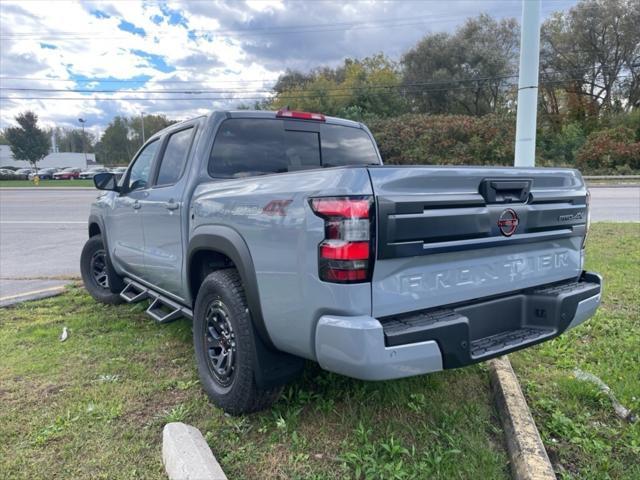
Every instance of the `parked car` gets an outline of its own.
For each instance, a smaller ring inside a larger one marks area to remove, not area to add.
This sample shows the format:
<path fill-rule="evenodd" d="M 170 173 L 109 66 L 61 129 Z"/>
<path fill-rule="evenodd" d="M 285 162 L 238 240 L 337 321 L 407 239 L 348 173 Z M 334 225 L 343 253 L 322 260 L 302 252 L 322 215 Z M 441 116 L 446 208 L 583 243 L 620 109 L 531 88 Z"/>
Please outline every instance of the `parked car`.
<path fill-rule="evenodd" d="M 364 380 L 386 380 L 466 366 L 549 340 L 589 319 L 600 305 L 602 277 L 583 269 L 589 219 L 588 192 L 580 172 L 572 169 L 407 166 L 383 165 L 371 132 L 360 123 L 308 113 L 284 110 L 277 112 L 219 112 L 171 126 L 151 137 L 138 153 L 120 184 L 113 173 L 96 174 L 94 184 L 106 192 L 92 205 L 88 223 L 89 238 L 81 254 L 81 274 L 87 290 L 96 300 L 110 304 L 150 299 L 147 313 L 161 324 L 185 316 L 193 319 L 194 349 L 202 387 L 217 405 L 234 415 L 266 408 L 276 399 L 282 386 L 300 373 L 305 359 L 318 362 L 323 369 Z"/>
<path fill-rule="evenodd" d="M 53 174 L 53 180 L 71 180 L 79 178 L 81 170 L 80 168 L 66 168 L 61 171 L 57 172 Z"/>
<path fill-rule="evenodd" d="M 16 177 L 16 179 L 20 179 L 25 180 L 29 178 L 29 174 L 33 173 L 35 170 L 31 168 L 22 168 L 15 171 Z"/>
<path fill-rule="evenodd" d="M 90 179 L 94 177 L 96 173 L 101 173 L 108 172 L 107 168 L 101 167 L 94 167 L 84 171 L 80 172 L 79 177 L 77 178 L 84 179 Z"/>
<path fill-rule="evenodd" d="M 126 173 L 127 169 L 127 167 L 115 167 L 111 169 L 110 168 L 110 172 L 114 174 L 117 181 L 119 181 L 124 174 Z"/>
<path fill-rule="evenodd" d="M 56 168 L 44 168 L 42 169 L 38 169 L 37 174 L 40 180 L 42 180 L 53 179 L 53 175 L 59 170 Z M 33 180 L 36 174 L 36 172 L 31 172 L 28 176 L 28 180 Z"/>
<path fill-rule="evenodd" d="M 12 180 L 17 178 L 17 176 L 14 170 L 0 168 L 0 180 Z"/>

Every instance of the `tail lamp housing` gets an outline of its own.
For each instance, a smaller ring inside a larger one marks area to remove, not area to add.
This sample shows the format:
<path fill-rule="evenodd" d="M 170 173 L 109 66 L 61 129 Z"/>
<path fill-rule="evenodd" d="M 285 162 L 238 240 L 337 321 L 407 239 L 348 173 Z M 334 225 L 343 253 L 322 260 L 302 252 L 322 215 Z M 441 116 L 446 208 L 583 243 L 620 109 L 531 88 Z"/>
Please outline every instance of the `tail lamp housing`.
<path fill-rule="evenodd" d="M 321 280 L 334 283 L 361 283 L 370 282 L 373 268 L 375 239 L 374 218 L 374 204 L 372 196 L 346 196 L 342 197 L 318 197 L 309 199 L 311 210 L 324 220 L 324 238 L 318 247 L 319 271 L 319 276 Z"/>

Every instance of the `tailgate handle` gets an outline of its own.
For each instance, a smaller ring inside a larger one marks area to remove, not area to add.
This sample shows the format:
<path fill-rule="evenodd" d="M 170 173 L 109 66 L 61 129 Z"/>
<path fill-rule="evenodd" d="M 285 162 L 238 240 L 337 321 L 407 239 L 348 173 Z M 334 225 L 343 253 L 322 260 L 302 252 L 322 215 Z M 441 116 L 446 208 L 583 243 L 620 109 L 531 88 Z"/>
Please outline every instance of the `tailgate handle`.
<path fill-rule="evenodd" d="M 532 179 L 518 180 L 506 180 L 484 179 L 480 186 L 480 192 L 487 204 L 498 203 L 513 203 L 511 202 L 524 203 L 527 201 L 531 187 Z"/>

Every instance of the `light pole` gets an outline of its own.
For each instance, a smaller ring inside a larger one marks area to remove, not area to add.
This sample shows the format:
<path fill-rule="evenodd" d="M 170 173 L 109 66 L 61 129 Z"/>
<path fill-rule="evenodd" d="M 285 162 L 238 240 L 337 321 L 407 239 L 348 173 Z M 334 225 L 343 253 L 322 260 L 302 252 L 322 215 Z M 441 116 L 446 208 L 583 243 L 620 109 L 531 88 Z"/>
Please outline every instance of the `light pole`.
<path fill-rule="evenodd" d="M 85 127 L 86 120 L 82 118 L 78 118 L 78 120 L 82 127 L 82 141 L 83 151 L 85 162 L 85 167 L 87 167 L 87 156 L 86 152 L 85 135 L 85 131 L 84 127 Z"/>
<path fill-rule="evenodd" d="M 535 167 L 536 126 L 538 93 L 539 54 L 540 46 L 540 18 L 541 0 L 523 0 L 521 34 L 518 92 L 515 153 L 514 166 L 519 167 Z"/>
<path fill-rule="evenodd" d="M 144 119 L 144 112 L 141 112 L 141 123 L 142 141 L 143 146 L 145 142 Z"/>

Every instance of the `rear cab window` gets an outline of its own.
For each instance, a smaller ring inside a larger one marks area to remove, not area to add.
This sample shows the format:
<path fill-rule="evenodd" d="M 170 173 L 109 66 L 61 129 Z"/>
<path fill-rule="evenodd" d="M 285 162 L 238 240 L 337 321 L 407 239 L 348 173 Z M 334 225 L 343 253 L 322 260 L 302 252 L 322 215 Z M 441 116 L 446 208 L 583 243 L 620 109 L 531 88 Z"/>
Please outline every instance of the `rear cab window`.
<path fill-rule="evenodd" d="M 208 166 L 209 175 L 216 178 L 234 178 L 349 165 L 379 165 L 379 161 L 374 143 L 365 130 L 356 127 L 279 119 L 227 119 L 221 124 L 215 139 Z"/>

